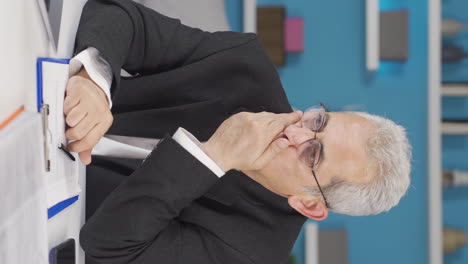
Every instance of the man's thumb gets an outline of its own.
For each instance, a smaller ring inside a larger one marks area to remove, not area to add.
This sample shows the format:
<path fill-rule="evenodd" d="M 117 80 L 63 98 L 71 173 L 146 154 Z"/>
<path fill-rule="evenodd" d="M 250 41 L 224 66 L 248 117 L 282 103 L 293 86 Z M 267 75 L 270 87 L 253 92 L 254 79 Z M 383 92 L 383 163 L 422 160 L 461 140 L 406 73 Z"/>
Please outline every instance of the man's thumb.
<path fill-rule="evenodd" d="M 89 165 L 91 162 L 91 151 L 93 150 L 86 150 L 84 151 L 79 153 L 79 157 L 83 164 L 85 165 Z"/>
<path fill-rule="evenodd" d="M 261 169 L 265 167 L 271 160 L 283 150 L 287 148 L 290 144 L 289 140 L 285 138 L 278 138 L 271 143 L 261 156 L 257 160 L 256 165 L 256 169 Z"/>

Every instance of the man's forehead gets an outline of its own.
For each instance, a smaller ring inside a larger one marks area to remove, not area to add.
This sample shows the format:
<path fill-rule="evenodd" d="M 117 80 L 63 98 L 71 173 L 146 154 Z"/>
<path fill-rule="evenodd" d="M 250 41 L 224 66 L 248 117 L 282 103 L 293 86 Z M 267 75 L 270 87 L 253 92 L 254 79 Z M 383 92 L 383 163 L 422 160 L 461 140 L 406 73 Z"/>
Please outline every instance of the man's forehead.
<path fill-rule="evenodd" d="M 369 132 L 373 130 L 373 125 L 372 121 L 366 118 L 351 112 L 327 112 L 328 120 L 327 124 L 323 130 L 331 130 L 331 133 L 335 132 L 342 133 L 346 132 L 346 134 L 355 133 L 362 134 L 362 137 L 358 138 L 368 138 L 365 136 L 369 136 Z"/>
<path fill-rule="evenodd" d="M 323 148 L 326 154 L 328 166 L 336 166 L 335 168 L 339 170 L 338 174 L 343 176 L 349 180 L 351 178 L 354 183 L 368 182 L 370 173 L 366 172 L 369 160 L 365 147 L 372 130 L 369 120 L 356 114 L 344 112 L 330 112 L 329 122 L 325 127 L 322 137 Z"/>

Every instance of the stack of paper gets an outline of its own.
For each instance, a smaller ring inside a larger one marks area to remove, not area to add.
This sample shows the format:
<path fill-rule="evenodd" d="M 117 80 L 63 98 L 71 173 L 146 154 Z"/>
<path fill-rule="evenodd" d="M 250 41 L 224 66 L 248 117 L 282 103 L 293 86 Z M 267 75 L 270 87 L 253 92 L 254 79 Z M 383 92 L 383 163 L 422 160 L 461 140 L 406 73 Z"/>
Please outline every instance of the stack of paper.
<path fill-rule="evenodd" d="M 47 246 L 47 218 L 46 181 L 44 173 L 41 116 L 37 113 L 23 112 L 4 128 L 0 132 L 0 253 L 0 263 L 33 263 L 44 264 L 48 263 Z"/>

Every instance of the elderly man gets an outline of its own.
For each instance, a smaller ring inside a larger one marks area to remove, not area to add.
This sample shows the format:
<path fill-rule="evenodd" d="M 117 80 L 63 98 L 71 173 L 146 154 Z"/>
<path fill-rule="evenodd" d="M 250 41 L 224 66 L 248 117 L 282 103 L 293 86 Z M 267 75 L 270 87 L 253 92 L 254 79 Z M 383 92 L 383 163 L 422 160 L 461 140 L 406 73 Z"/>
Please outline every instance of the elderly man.
<path fill-rule="evenodd" d="M 322 220 L 327 218 L 329 210 L 350 215 L 369 215 L 388 210 L 397 204 L 409 186 L 410 148 L 403 128 L 384 118 L 364 113 L 328 113 L 322 104 L 302 112 L 292 112 L 274 67 L 262 49 L 254 35 L 229 32 L 208 33 L 182 25 L 178 22 L 130 1 L 118 0 L 88 1 L 84 9 L 76 41 L 76 55 L 70 66 L 78 73 L 70 79 L 64 104 L 68 138 L 75 141 L 68 148 L 78 153 L 85 164 L 91 163 L 91 151 L 100 139 L 99 149 L 112 155 L 121 145 L 143 154 L 144 161 L 95 156 L 87 171 L 88 220 L 81 232 L 80 242 L 87 255 L 100 263 L 285 263 L 300 229 L 307 218 Z M 121 67 L 131 73 L 133 77 L 120 79 Z M 100 140 L 105 135 L 121 143 Z"/>

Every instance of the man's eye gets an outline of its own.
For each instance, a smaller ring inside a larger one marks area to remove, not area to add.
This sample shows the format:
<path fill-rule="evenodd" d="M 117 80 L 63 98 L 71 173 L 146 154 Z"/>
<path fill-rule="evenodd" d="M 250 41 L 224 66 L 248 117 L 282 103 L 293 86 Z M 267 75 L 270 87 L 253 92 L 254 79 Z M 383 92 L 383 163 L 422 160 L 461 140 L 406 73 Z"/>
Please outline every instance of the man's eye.
<path fill-rule="evenodd" d="M 313 166 L 317 165 L 320 159 L 321 149 L 321 145 L 316 143 L 310 146 L 310 157 L 309 159 L 311 163 L 309 163 Z"/>
<path fill-rule="evenodd" d="M 311 166 L 313 166 L 315 164 L 316 154 L 316 148 L 312 145 L 310 145 L 305 152 L 306 152 L 307 163 Z"/>
<path fill-rule="evenodd" d="M 310 151 L 309 162 L 312 167 L 315 163 L 315 158 L 316 156 L 314 151 L 312 151 L 311 153 Z"/>
<path fill-rule="evenodd" d="M 321 149 L 321 144 L 317 141 L 313 140 L 306 143 L 307 145 L 301 154 L 301 158 L 308 166 L 312 167 L 318 164 L 318 163 L 320 159 Z"/>
<path fill-rule="evenodd" d="M 312 129 L 315 123 L 313 119 L 306 119 L 302 121 L 303 123 L 303 127 L 305 127 L 311 129 Z"/>
<path fill-rule="evenodd" d="M 322 122 L 322 118 L 321 117 L 317 117 L 314 121 L 315 121 L 314 125 L 314 129 L 317 130 L 320 128 Z"/>

